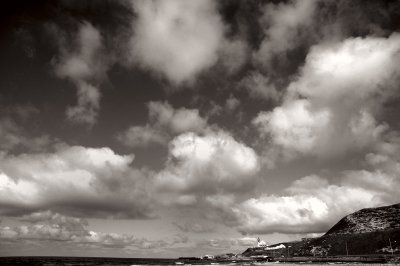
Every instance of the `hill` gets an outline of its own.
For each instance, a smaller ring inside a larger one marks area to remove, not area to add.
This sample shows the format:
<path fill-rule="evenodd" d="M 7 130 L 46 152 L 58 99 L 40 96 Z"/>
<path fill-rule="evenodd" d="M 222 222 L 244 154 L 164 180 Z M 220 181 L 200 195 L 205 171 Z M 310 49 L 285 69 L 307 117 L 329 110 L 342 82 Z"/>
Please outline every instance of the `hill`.
<path fill-rule="evenodd" d="M 383 231 L 395 229 L 400 229 L 400 204 L 396 204 L 394 205 L 375 208 L 369 208 L 363 209 L 351 214 L 344 217 L 327 232 L 326 235 L 342 234 L 346 234 L 365 233 Z"/>
<path fill-rule="evenodd" d="M 331 256 L 372 255 L 393 254 L 400 254 L 400 204 L 393 205 L 376 208 L 369 208 L 360 210 L 344 217 L 321 237 L 306 239 L 300 241 L 281 243 L 275 245 L 282 244 L 290 248 L 286 249 L 270 251 L 257 248 L 251 248 L 242 253 L 247 256 L 266 254 L 274 256 Z"/>

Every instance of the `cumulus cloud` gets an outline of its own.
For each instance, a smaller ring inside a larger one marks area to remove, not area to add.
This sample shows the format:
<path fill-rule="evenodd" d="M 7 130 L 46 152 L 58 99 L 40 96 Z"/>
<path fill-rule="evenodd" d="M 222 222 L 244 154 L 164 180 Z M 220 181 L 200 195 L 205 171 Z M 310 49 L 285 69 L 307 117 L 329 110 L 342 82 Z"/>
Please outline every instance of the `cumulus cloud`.
<path fill-rule="evenodd" d="M 39 151 L 50 145 L 54 141 L 47 135 L 36 135 L 23 126 L 27 124 L 28 120 L 39 114 L 39 110 L 30 105 L 16 105 L 11 107 L 9 106 L 2 107 L 0 113 L 0 149 L 7 151 L 24 150 Z"/>
<path fill-rule="evenodd" d="M 379 114 L 380 106 L 385 100 L 395 93 L 394 81 L 398 80 L 400 74 L 397 66 L 399 62 L 400 38 L 398 34 L 394 34 L 387 38 L 377 38 L 373 37 L 361 38 L 351 38 L 339 43 L 331 44 L 322 44 L 312 47 L 298 78 L 290 84 L 283 104 L 268 112 L 261 112 L 253 121 L 262 135 L 270 137 L 273 145 L 283 150 L 284 156 L 288 158 L 298 156 L 299 154 L 314 155 L 323 157 L 340 155 L 348 151 L 360 150 L 374 147 L 380 142 L 387 127 L 384 123 L 379 123 L 375 117 Z"/>
<path fill-rule="evenodd" d="M 70 146 L 62 145 L 53 153 L 43 153 L 12 155 L 2 153 L 0 157 L 0 214 L 5 215 L 17 215 L 42 210 L 51 210 L 66 214 L 84 217 L 123 217 L 138 218 L 149 217 L 151 210 L 151 201 L 147 194 L 145 172 L 131 168 L 130 165 L 134 159 L 134 155 L 118 155 L 109 148 L 88 148 L 80 146 Z"/>
<path fill-rule="evenodd" d="M 250 50 L 247 43 L 243 39 L 243 37 L 238 37 L 235 39 L 229 40 L 225 39 L 220 49 L 220 59 L 227 70 L 229 74 L 235 73 L 246 63 L 248 59 L 248 55 Z"/>
<path fill-rule="evenodd" d="M 238 108 L 240 104 L 240 100 L 235 97 L 231 94 L 227 100 L 226 100 L 225 104 L 225 108 L 230 112 L 231 112 Z"/>
<path fill-rule="evenodd" d="M 0 238 L 6 239 L 21 240 L 25 239 L 34 240 L 44 240 L 67 241 L 77 240 L 84 237 L 89 236 L 89 232 L 85 228 L 88 224 L 87 220 L 79 218 L 69 217 L 61 215 L 57 213 L 53 213 L 49 211 L 39 212 L 24 216 L 19 219 L 23 222 L 27 222 L 29 224 L 13 227 L 0 227 Z"/>
<path fill-rule="evenodd" d="M 307 27 L 313 22 L 313 15 L 317 5 L 317 0 L 304 1 L 298 0 L 294 0 L 287 3 L 271 4 L 265 5 L 263 16 L 260 23 L 265 26 L 265 37 L 262 42 L 259 49 L 254 54 L 254 60 L 264 66 L 271 70 L 273 66 L 273 59 L 275 55 L 285 59 L 286 52 L 298 47 L 303 42 L 305 37 L 309 31 Z"/>
<path fill-rule="evenodd" d="M 61 55 L 57 60 L 55 66 L 55 72 L 58 77 L 68 79 L 73 82 L 77 89 L 77 95 L 78 101 L 77 105 L 68 107 L 66 114 L 69 119 L 77 123 L 91 126 L 96 122 L 100 105 L 100 101 L 101 95 L 97 84 L 105 77 L 108 66 L 107 58 L 103 56 L 104 48 L 102 42 L 102 37 L 99 31 L 89 23 L 85 22 L 80 27 L 73 45 L 64 38 L 59 38 L 63 36 L 59 31 L 58 34 Z M 74 49 L 70 49 L 71 45 Z"/>
<path fill-rule="evenodd" d="M 187 223 L 174 223 L 174 224 L 177 228 L 183 232 L 188 233 L 186 232 L 203 233 L 210 233 L 215 231 L 215 228 L 207 224 L 193 223 L 185 222 Z"/>
<path fill-rule="evenodd" d="M 262 99 L 275 101 L 280 100 L 281 94 L 273 83 L 270 78 L 264 75 L 257 71 L 253 71 L 249 73 L 239 82 L 238 87 L 240 89 L 245 89 L 249 93 L 250 97 L 255 98 L 253 99 L 258 99 L 262 98 Z"/>
<path fill-rule="evenodd" d="M 400 199 L 398 192 L 400 188 L 400 180 L 399 176 L 400 166 L 400 148 L 398 135 L 394 133 L 377 144 L 374 151 L 365 155 L 365 161 L 361 164 L 359 169 L 347 170 L 334 174 L 325 178 L 315 175 L 306 176 L 292 182 L 290 186 L 280 193 L 265 194 L 247 199 L 240 202 L 221 196 L 209 198 L 213 207 L 219 210 L 216 214 L 220 216 L 221 221 L 227 225 L 234 227 L 243 234 L 251 234 L 284 233 L 288 234 L 307 233 L 324 233 L 339 220 L 346 215 L 361 209 L 398 203 Z"/>
<path fill-rule="evenodd" d="M 298 81 L 292 84 L 290 89 L 306 97 L 315 97 L 325 102 L 329 102 L 338 98 L 348 97 L 365 99 L 373 93 L 378 94 L 387 92 L 388 89 L 392 89 L 389 82 L 399 74 L 397 68 L 400 38 L 399 34 L 395 33 L 387 38 L 368 37 L 364 38 L 350 38 L 339 43 L 331 44 L 322 44 L 313 46 L 306 59 L 306 63 L 301 72 L 301 76 Z M 383 92 L 377 92 L 377 87 L 383 84 Z"/>
<path fill-rule="evenodd" d="M 353 178 L 348 174 L 340 185 L 330 184 L 328 181 L 317 176 L 308 176 L 294 182 L 287 190 L 287 194 L 282 196 L 272 195 L 264 195 L 258 198 L 252 198 L 245 201 L 238 206 L 234 208 L 238 217 L 238 230 L 243 233 L 248 234 L 272 233 L 276 232 L 283 233 L 320 233 L 325 232 L 340 219 L 344 216 L 365 207 L 377 206 L 387 203 L 384 199 L 377 194 L 374 188 L 365 189 L 358 184 L 350 185 L 347 180 Z M 364 178 L 361 178 L 362 182 L 366 182 Z"/>
<path fill-rule="evenodd" d="M 160 144 L 164 145 L 167 141 L 168 137 L 165 133 L 161 132 L 149 125 L 143 126 L 132 126 L 122 133 L 118 135 L 118 139 L 125 145 L 129 147 L 137 147 L 146 146 L 153 143 Z"/>
<path fill-rule="evenodd" d="M 279 146 L 292 152 L 292 150 L 304 152 L 313 152 L 316 145 L 315 143 L 317 138 L 321 135 L 329 122 L 330 116 L 330 112 L 321 110 L 317 113 L 309 109 L 311 104 L 306 100 L 296 100 L 296 101 L 285 103 L 282 107 L 277 107 L 271 112 L 260 112 L 253 122 L 258 128 L 263 137 L 271 135 L 274 143 Z"/>
<path fill-rule="evenodd" d="M 137 18 L 133 23 L 133 28 L 134 34 L 131 43 L 131 52 L 132 60 L 139 63 L 144 68 L 149 69 L 159 73 L 175 84 L 180 84 L 184 82 L 192 82 L 195 77 L 200 73 L 216 63 L 218 59 L 218 50 L 223 40 L 224 26 L 216 9 L 216 4 L 212 1 L 196 1 L 171 0 L 167 1 L 132 1 L 133 10 L 137 14 Z"/>
<path fill-rule="evenodd" d="M 149 118 L 155 126 L 163 127 L 167 128 L 174 133 L 193 132 L 201 132 L 206 126 L 207 122 L 204 118 L 200 117 L 198 109 L 188 109 L 184 108 L 174 109 L 171 105 L 166 102 L 151 102 L 148 104 L 149 112 Z"/>
<path fill-rule="evenodd" d="M 207 119 L 201 117 L 197 109 L 193 109 L 181 108 L 175 109 L 167 102 L 148 102 L 149 116 L 149 123 L 144 126 L 133 126 L 129 128 L 123 133 L 118 135 L 119 140 L 126 145 L 132 147 L 141 146 L 145 146 L 152 143 L 166 144 L 171 137 L 177 134 L 188 132 L 201 132 L 207 128 Z"/>
<path fill-rule="evenodd" d="M 400 169 L 399 158 L 399 146 L 394 142 L 384 143 L 385 148 L 373 153 L 366 154 L 365 169 L 347 170 L 337 175 L 333 182 L 316 175 L 307 176 L 295 181 L 280 194 L 266 194 L 251 198 L 239 203 L 232 201 L 227 201 L 223 204 L 218 205 L 222 210 L 222 221 L 231 226 L 236 227 L 242 234 L 289 233 L 324 233 L 339 220 L 346 215 L 363 208 L 394 204 L 400 200 L 398 193 L 400 186 L 400 179 L 398 174 Z"/>
<path fill-rule="evenodd" d="M 22 129 L 12 120 L 8 118 L 4 118 L 0 120 L 0 145 L 1 149 L 9 150 L 10 149 L 25 142 L 26 142 L 26 140 L 22 135 Z"/>
<path fill-rule="evenodd" d="M 92 231 L 87 228 L 89 224 L 86 219 L 71 217 L 48 211 L 43 212 L 39 212 L 24 216 L 18 219 L 25 224 L 13 227 L 7 226 L 0 226 L 0 238 L 4 241 L 40 241 L 57 242 L 61 241 L 65 243 L 71 243 L 77 245 L 94 248 L 111 248 L 138 249 L 163 248 L 186 241 L 184 239 L 176 237 L 168 241 L 160 240 L 158 241 L 135 237 L 129 234 L 109 233 Z"/>
<path fill-rule="evenodd" d="M 245 247 L 253 247 L 257 245 L 257 239 L 252 237 L 243 237 L 241 238 L 214 238 L 200 241 L 196 244 L 200 247 L 208 247 L 214 249 L 219 249 L 228 250 L 231 252 L 237 250 L 241 250 Z"/>
<path fill-rule="evenodd" d="M 259 164 L 257 155 L 252 148 L 248 147 L 244 144 L 237 141 L 227 133 L 222 131 L 216 132 L 209 131 L 203 135 L 198 135 L 194 133 L 185 133 L 178 136 L 169 143 L 169 156 L 167 164 L 164 170 L 158 173 L 155 178 L 155 185 L 157 190 L 166 195 L 165 202 L 169 202 L 188 205 L 197 203 L 198 196 L 222 193 L 242 192 L 247 190 L 253 186 L 256 175 L 259 169 Z M 179 197 L 174 196 L 170 197 L 167 195 L 176 195 L 173 193 L 178 193 Z"/>

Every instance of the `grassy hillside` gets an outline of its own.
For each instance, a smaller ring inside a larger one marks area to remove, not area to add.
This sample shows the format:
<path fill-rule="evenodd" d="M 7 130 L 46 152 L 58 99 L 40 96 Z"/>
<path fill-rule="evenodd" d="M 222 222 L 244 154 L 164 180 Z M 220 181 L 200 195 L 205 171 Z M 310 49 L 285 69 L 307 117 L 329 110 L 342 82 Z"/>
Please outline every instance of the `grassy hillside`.
<path fill-rule="evenodd" d="M 316 256 L 338 256 L 392 254 L 400 254 L 400 204 L 396 204 L 389 206 L 374 208 L 362 209 L 343 218 L 324 235 L 320 237 L 301 241 L 281 243 L 291 248 L 272 251 L 268 251 L 257 248 L 251 248 L 242 253 L 247 256 L 265 254 L 271 255 L 276 257 L 285 256 Z"/>
<path fill-rule="evenodd" d="M 389 230 L 394 229 L 400 229 L 400 204 L 396 204 L 388 206 L 376 208 L 366 208 L 346 216 L 343 218 L 326 233 L 326 235 L 335 234 L 344 234 L 365 233 L 372 232 Z"/>
<path fill-rule="evenodd" d="M 400 229 L 388 229 L 388 230 L 372 232 L 362 233 L 332 234 L 327 234 L 321 237 L 308 240 L 309 241 L 302 241 L 300 245 L 295 245 L 296 248 L 293 249 L 293 255 L 302 256 L 326 256 L 351 255 L 361 255 L 384 254 L 391 254 L 391 250 L 390 243 L 395 254 L 400 253 Z"/>

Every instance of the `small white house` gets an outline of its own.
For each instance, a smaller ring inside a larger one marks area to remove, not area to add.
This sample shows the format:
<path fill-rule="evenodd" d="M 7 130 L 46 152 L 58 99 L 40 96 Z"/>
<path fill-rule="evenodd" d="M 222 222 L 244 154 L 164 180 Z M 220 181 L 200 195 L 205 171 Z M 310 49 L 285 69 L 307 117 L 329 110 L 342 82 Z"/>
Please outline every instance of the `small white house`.
<path fill-rule="evenodd" d="M 258 242 L 257 247 L 267 247 L 268 246 L 265 241 L 261 240 L 258 236 L 257 240 Z"/>

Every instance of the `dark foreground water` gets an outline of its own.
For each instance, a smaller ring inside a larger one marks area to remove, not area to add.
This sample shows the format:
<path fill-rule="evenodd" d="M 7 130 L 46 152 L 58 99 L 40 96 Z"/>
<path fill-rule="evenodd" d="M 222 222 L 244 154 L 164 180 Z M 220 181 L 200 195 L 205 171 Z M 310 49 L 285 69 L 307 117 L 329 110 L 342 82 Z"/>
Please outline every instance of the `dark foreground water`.
<path fill-rule="evenodd" d="M 93 257 L 0 257 L 0 265 L 3 266 L 25 265 L 28 266 L 94 266 L 113 265 L 111 266 L 140 265 L 175 265 L 176 259 L 156 259 L 124 258 L 115 258 Z"/>
<path fill-rule="evenodd" d="M 318 263 L 302 262 L 298 263 L 282 262 L 260 262 L 248 260 L 227 261 L 187 260 L 172 259 L 124 258 L 85 257 L 0 257 L 0 266 L 12 266 L 17 265 L 32 266 L 103 266 L 108 265 L 112 266 L 141 265 L 208 265 L 254 266 L 259 265 L 267 265 L 272 266 L 281 264 L 287 266 L 303 266 L 308 265 L 317 266 L 319 265 L 324 266 L 328 266 L 334 263 Z M 399 266 L 399 264 L 388 263 L 386 264 L 377 263 L 373 264 L 367 263 L 354 263 L 350 262 L 344 263 L 338 263 L 338 264 L 364 266 L 376 266 L 380 265 L 387 266 L 391 265 L 395 266 Z"/>
<path fill-rule="evenodd" d="M 254 263 L 250 261 L 218 261 L 218 262 L 209 260 L 189 259 L 160 259 L 138 258 L 115 258 L 93 257 L 0 257 L 0 266 L 20 265 L 33 266 L 102 266 L 109 265 L 113 266 L 138 265 L 217 265 L 215 264 L 224 265 L 254 265 Z"/>

